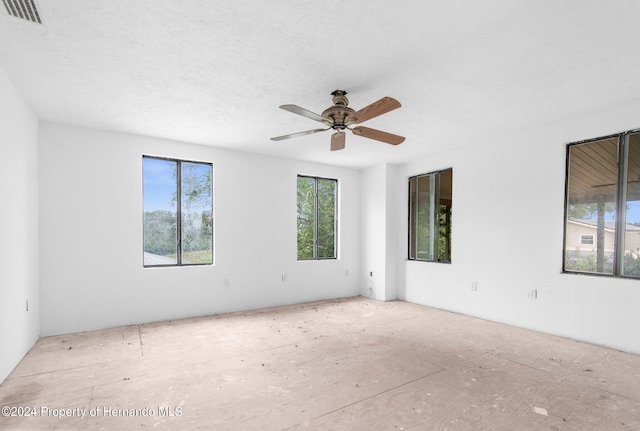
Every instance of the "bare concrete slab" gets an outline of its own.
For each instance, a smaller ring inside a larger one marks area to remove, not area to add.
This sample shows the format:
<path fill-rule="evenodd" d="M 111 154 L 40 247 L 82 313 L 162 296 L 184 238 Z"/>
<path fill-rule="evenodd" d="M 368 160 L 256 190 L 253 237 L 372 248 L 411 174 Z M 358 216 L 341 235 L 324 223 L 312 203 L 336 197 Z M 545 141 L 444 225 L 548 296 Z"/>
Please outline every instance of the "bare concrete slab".
<path fill-rule="evenodd" d="M 138 325 L 40 339 L 0 388 L 0 430 L 99 430 L 153 428 L 177 430 L 626 430 L 640 429 L 640 356 L 625 353 L 404 302 L 379 302 L 359 297 L 167 322 Z"/>

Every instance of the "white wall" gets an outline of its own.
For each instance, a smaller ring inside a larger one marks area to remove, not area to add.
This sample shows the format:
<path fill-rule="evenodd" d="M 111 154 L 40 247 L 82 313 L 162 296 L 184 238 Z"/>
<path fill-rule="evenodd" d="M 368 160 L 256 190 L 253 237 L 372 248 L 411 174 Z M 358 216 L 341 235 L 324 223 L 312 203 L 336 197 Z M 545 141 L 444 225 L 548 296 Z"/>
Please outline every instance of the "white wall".
<path fill-rule="evenodd" d="M 41 122 L 40 144 L 41 232 L 41 332 L 43 336 L 117 326 L 357 295 L 359 291 L 360 199 L 359 171 L 228 151 L 152 138 Z M 214 162 L 214 181 L 215 265 L 177 268 L 142 268 L 142 158 L 144 154 Z M 308 174 L 339 179 L 339 253 L 339 260 L 304 262 L 296 261 L 296 174 Z"/>
<path fill-rule="evenodd" d="M 0 384 L 39 338 L 39 327 L 38 264 L 39 260 L 38 241 L 38 126 L 36 118 L 2 70 L 0 68 Z M 27 300 L 29 308 L 27 312 Z"/>
<path fill-rule="evenodd" d="M 400 169 L 398 181 L 406 182 L 408 176 L 453 167 L 452 264 L 401 261 L 398 278 L 403 284 L 398 297 L 410 301 L 636 353 L 640 353 L 640 281 L 561 273 L 565 174 L 565 152 L 567 143 L 640 127 L 639 106 L 623 107 L 561 120 L 544 128 L 534 128 L 503 136 L 497 131 L 491 139 L 466 145 L 465 151 L 453 151 L 404 165 Z M 404 236 L 402 250 L 406 250 L 407 210 L 405 203 L 398 211 L 398 229 Z M 528 292 L 537 289 L 537 299 L 528 299 Z M 477 291 L 470 290 L 472 281 L 477 281 Z"/>
<path fill-rule="evenodd" d="M 362 213 L 361 228 L 361 250 L 362 256 L 361 265 L 362 271 L 360 278 L 361 295 L 381 300 L 385 300 L 385 288 L 386 266 L 385 262 L 386 202 L 386 165 L 381 165 L 362 170 L 361 175 L 361 209 Z"/>
<path fill-rule="evenodd" d="M 384 164 L 361 170 L 361 208 L 362 212 L 361 229 L 361 262 L 362 272 L 360 276 L 360 295 L 386 301 L 397 299 L 399 282 L 397 273 L 398 251 L 396 212 L 399 198 L 402 194 L 400 190 L 401 185 L 397 183 L 397 165 Z"/>

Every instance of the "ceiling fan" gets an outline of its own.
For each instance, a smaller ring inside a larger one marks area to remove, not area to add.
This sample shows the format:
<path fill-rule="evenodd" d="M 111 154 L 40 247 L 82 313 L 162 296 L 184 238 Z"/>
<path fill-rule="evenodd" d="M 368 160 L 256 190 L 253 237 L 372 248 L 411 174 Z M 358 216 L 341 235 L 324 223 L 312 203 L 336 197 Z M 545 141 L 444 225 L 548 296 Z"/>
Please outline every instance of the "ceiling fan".
<path fill-rule="evenodd" d="M 291 112 L 322 123 L 329 127 L 305 131 L 271 138 L 272 141 L 277 141 L 325 131 L 331 129 L 335 130 L 331 137 L 331 151 L 341 150 L 345 148 L 345 129 L 350 130 L 356 135 L 380 141 L 393 145 L 399 145 L 406 139 L 401 136 L 362 126 L 350 127 L 401 107 L 401 103 L 390 97 L 385 97 L 357 111 L 348 106 L 347 92 L 342 90 L 336 90 L 331 93 L 333 104 L 320 115 L 292 104 L 280 105 L 281 109 Z"/>

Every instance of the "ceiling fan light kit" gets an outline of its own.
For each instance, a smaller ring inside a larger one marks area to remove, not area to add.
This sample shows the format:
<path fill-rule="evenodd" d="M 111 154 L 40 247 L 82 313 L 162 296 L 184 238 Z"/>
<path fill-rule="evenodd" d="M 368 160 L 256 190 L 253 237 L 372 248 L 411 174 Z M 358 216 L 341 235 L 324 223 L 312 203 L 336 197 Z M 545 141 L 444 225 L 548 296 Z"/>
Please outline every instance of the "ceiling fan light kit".
<path fill-rule="evenodd" d="M 393 145 L 398 145 L 405 141 L 404 137 L 386 132 L 361 126 L 351 127 L 353 125 L 361 123 L 401 107 L 401 103 L 390 97 L 385 97 L 357 111 L 348 106 L 349 102 L 346 96 L 347 92 L 342 90 L 336 90 L 331 93 L 333 105 L 324 111 L 320 115 L 295 105 L 281 105 L 280 108 L 288 111 L 325 124 L 328 128 L 322 129 L 316 129 L 270 138 L 274 141 L 278 141 L 320 132 L 332 129 L 336 131 L 331 135 L 331 151 L 341 150 L 345 148 L 346 135 L 344 129 L 351 130 L 355 135 L 376 140 Z"/>

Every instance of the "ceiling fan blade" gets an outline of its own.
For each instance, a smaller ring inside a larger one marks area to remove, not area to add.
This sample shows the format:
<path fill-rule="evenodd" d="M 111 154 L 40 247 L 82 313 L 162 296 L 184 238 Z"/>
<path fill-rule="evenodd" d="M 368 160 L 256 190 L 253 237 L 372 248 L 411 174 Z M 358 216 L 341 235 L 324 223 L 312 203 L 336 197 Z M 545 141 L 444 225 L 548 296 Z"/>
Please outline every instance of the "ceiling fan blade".
<path fill-rule="evenodd" d="M 289 104 L 285 105 L 281 105 L 279 108 L 305 117 L 316 121 L 321 122 L 332 121 L 320 115 L 295 105 Z"/>
<path fill-rule="evenodd" d="M 312 134 L 328 130 L 331 128 L 327 128 L 325 129 L 315 129 L 296 133 L 280 136 L 271 138 L 272 141 L 278 141 L 292 138 L 305 135 Z"/>
<path fill-rule="evenodd" d="M 376 140 L 390 144 L 394 145 L 398 145 L 405 141 L 405 137 L 385 132 L 378 130 L 365 127 L 359 126 L 351 129 L 354 134 L 360 136 Z"/>
<path fill-rule="evenodd" d="M 361 109 L 348 117 L 347 121 L 352 124 L 357 124 L 386 113 L 398 108 L 401 107 L 400 102 L 390 97 L 383 97 L 383 98 Z"/>
<path fill-rule="evenodd" d="M 346 135 L 344 132 L 339 131 L 331 135 L 331 151 L 335 151 L 344 149 L 345 147 Z"/>

